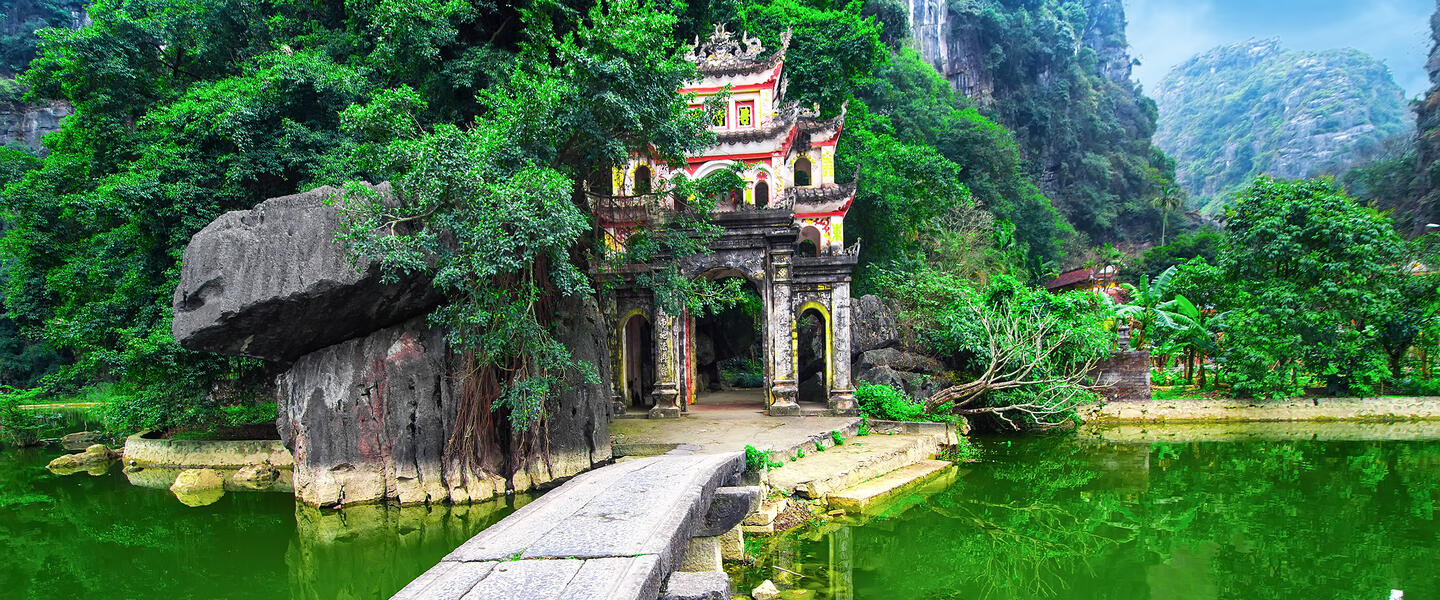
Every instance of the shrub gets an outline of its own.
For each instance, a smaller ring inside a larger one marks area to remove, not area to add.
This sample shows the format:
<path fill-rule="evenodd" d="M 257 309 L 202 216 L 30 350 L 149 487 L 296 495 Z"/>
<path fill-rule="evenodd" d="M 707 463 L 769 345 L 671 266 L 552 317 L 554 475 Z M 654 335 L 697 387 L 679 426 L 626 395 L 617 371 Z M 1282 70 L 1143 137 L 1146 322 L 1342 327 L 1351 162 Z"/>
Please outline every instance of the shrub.
<path fill-rule="evenodd" d="M 831 434 L 831 438 L 834 445 L 839 446 L 844 444 L 844 439 L 842 435 L 839 430 L 832 430 Z"/>
<path fill-rule="evenodd" d="M 927 414 L 922 403 L 912 401 L 904 392 L 888 385 L 862 383 L 854 393 L 863 417 L 874 417 L 881 420 L 900 421 L 920 421 L 954 423 L 958 418 L 949 414 Z M 862 423 L 868 434 L 868 423 Z"/>

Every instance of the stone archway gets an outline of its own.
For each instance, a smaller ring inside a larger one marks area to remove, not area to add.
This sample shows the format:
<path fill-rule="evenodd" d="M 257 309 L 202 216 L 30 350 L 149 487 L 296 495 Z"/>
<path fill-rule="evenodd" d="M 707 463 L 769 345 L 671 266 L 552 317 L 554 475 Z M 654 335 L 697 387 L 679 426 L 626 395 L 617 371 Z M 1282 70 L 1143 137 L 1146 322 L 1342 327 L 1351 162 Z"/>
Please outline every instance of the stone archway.
<path fill-rule="evenodd" d="M 815 302 L 808 302 L 801 306 L 796 318 L 796 328 L 795 371 L 797 375 L 797 402 L 815 405 L 828 406 L 830 394 L 834 382 L 833 361 L 833 339 L 832 324 L 827 309 Z"/>
<path fill-rule="evenodd" d="M 627 408 L 643 409 L 653 405 L 654 401 L 650 393 L 656 378 L 655 365 L 654 334 L 652 322 L 642 311 L 636 310 L 627 315 L 622 321 L 619 330 L 619 374 L 620 394 L 622 401 Z"/>
<path fill-rule="evenodd" d="M 769 378 L 766 366 L 767 351 L 767 302 L 762 283 L 735 268 L 719 267 L 705 272 L 698 277 L 722 283 L 728 280 L 742 280 L 741 291 L 748 297 L 733 306 L 712 313 L 687 312 L 684 334 L 684 362 L 686 369 L 687 402 L 682 407 L 762 409 L 765 405 L 765 389 Z"/>

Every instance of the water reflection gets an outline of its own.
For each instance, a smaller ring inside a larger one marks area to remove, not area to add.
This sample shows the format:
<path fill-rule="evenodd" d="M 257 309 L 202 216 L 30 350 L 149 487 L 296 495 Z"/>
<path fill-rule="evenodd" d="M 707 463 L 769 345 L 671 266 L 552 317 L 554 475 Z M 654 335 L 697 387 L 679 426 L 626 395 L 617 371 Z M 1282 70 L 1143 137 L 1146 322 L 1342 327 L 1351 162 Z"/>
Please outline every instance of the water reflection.
<path fill-rule="evenodd" d="M 986 459 L 941 493 L 907 500 L 908 510 L 855 525 L 836 524 L 779 537 L 754 566 L 737 571 L 742 592 L 769 578 L 795 598 L 1300 598 L 1308 597 L 1385 598 L 1391 589 L 1403 589 L 1408 597 L 1440 597 L 1440 530 L 1433 517 L 1440 495 L 1440 442 L 1320 442 L 1314 441 L 1124 444 L 1100 443 L 1070 437 L 987 442 Z"/>
<path fill-rule="evenodd" d="M 25 449 L 0 451 L 0 557 L 0 597 L 48 599 L 179 598 L 273 599 L 388 598 L 465 540 L 529 500 L 528 496 L 465 507 L 400 507 L 385 505 L 357 506 L 337 512 L 296 506 L 291 495 L 276 493 L 228 493 L 211 505 L 194 508 L 184 506 L 162 485 L 152 488 L 131 485 L 119 468 L 99 476 L 55 476 L 44 467 L 60 450 Z"/>
<path fill-rule="evenodd" d="M 400 507 L 392 505 L 365 505 L 348 507 L 342 511 L 323 510 L 305 506 L 297 507 L 295 513 L 297 532 L 286 553 L 291 599 L 336 600 L 387 598 L 475 534 L 527 503 L 531 497 L 525 495 L 468 506 Z"/>

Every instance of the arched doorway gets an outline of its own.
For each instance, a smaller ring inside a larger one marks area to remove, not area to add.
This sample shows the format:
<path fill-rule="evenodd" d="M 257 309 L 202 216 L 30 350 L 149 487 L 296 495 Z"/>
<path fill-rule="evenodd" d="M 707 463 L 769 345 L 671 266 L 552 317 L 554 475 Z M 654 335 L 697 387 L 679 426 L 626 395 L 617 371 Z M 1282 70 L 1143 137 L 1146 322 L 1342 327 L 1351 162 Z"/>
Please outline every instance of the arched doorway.
<path fill-rule="evenodd" d="M 738 285 L 739 299 L 733 306 L 709 313 L 691 312 L 687 337 L 687 371 L 690 375 L 691 406 L 703 409 L 741 408 L 761 411 L 765 406 L 765 388 L 766 384 L 764 335 L 765 311 L 764 302 L 756 284 L 736 271 L 721 269 L 701 276 L 713 280 L 719 285 Z"/>
<path fill-rule="evenodd" d="M 799 187 L 807 187 L 812 185 L 812 168 L 811 161 L 806 157 L 802 156 L 795 161 L 793 169 L 794 173 L 795 185 Z"/>
<path fill-rule="evenodd" d="M 755 186 L 754 190 L 755 206 L 761 209 L 769 208 L 769 185 L 764 181 L 760 181 Z"/>
<path fill-rule="evenodd" d="M 827 407 L 832 378 L 830 363 L 831 353 L 831 335 L 828 316 L 822 306 L 812 302 L 803 306 L 796 320 L 796 369 L 798 385 L 797 392 L 797 401 L 803 404 L 817 404 Z"/>
<path fill-rule="evenodd" d="M 622 324 L 620 337 L 621 393 L 625 403 L 629 407 L 640 409 L 648 408 L 653 402 L 650 393 L 655 383 L 654 340 L 652 323 L 644 314 L 632 313 Z"/>

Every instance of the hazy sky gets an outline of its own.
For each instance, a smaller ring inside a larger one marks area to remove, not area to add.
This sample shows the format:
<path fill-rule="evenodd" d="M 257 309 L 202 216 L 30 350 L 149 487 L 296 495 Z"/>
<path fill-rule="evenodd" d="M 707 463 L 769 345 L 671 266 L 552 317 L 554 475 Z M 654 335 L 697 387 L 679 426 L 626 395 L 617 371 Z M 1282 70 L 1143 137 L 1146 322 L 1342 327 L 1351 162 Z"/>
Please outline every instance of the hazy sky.
<path fill-rule="evenodd" d="M 1173 66 L 1218 45 L 1255 38 L 1278 37 L 1285 48 L 1311 50 L 1345 47 L 1354 47 L 1386 62 L 1396 82 L 1412 97 L 1424 92 L 1430 84 L 1423 68 L 1431 46 L 1428 20 L 1437 7 L 1433 0 L 1124 0 L 1128 22 L 1127 32 L 1132 54 L 1143 63 L 1134 73 L 1147 90 L 1154 88 Z"/>

